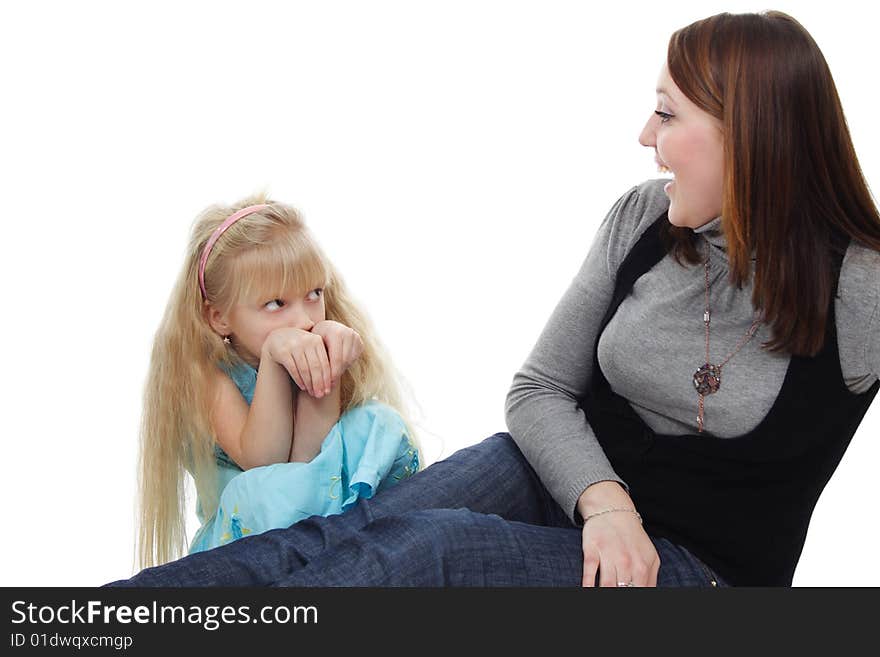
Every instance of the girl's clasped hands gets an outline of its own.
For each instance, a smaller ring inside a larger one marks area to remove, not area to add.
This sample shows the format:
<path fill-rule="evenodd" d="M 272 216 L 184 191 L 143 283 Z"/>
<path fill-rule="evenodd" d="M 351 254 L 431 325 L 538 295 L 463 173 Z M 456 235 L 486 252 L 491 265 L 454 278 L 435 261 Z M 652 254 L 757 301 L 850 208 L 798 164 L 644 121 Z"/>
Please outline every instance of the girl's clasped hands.
<path fill-rule="evenodd" d="M 276 328 L 267 336 L 263 346 L 263 355 L 285 368 L 299 389 L 316 398 L 321 398 L 329 393 L 338 383 L 341 377 L 363 352 L 364 344 L 360 335 L 350 327 L 332 320 L 322 320 L 314 325 L 310 331 L 289 327 Z"/>

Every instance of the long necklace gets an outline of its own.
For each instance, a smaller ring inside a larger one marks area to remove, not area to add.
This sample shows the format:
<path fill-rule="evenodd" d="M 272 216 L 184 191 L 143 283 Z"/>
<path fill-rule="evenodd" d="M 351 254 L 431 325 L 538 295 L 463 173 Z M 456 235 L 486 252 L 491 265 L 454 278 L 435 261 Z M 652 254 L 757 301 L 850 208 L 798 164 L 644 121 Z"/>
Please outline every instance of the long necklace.
<path fill-rule="evenodd" d="M 704 395 L 713 394 L 719 390 L 721 383 L 721 372 L 724 365 L 752 338 L 758 327 L 762 322 L 760 310 L 755 312 L 755 319 L 744 337 L 734 351 L 729 354 L 718 366 L 709 362 L 709 342 L 711 313 L 709 303 L 709 265 L 711 248 L 707 241 L 707 253 L 704 265 L 705 269 L 705 309 L 703 320 L 705 325 L 706 343 L 706 363 L 696 370 L 693 376 L 693 383 L 699 395 L 698 432 L 702 432 L 704 428 Z"/>

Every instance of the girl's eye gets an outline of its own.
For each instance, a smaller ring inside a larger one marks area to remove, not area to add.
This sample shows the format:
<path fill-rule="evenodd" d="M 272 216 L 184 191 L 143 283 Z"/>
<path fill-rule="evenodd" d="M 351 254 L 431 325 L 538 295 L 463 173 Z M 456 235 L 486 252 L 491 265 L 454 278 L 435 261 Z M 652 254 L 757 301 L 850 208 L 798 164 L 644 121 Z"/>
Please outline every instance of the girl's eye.
<path fill-rule="evenodd" d="M 671 114 L 665 113 L 661 111 L 655 111 L 654 113 L 659 116 L 661 117 L 661 123 L 665 123 L 671 118 L 673 118 Z"/>
<path fill-rule="evenodd" d="M 274 299 L 264 304 L 264 308 L 272 312 L 276 311 L 285 305 L 285 302 L 281 299 Z M 320 299 L 323 293 L 323 288 L 316 288 L 307 293 L 307 299 L 310 301 L 316 301 Z"/>

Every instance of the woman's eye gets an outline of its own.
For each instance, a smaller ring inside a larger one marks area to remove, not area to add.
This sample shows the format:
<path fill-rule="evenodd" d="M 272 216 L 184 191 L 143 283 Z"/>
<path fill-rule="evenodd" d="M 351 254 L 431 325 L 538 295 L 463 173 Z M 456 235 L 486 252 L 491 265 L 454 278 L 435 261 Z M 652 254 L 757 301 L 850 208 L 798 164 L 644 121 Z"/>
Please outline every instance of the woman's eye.
<path fill-rule="evenodd" d="M 284 302 L 279 299 L 274 299 L 274 300 L 267 302 L 264 307 L 268 310 L 273 311 L 278 310 L 282 306 Z"/>
<path fill-rule="evenodd" d="M 322 296 L 323 292 L 323 288 L 317 288 L 309 292 L 308 296 L 309 300 L 316 301 Z"/>
<path fill-rule="evenodd" d="M 666 123 L 670 118 L 674 118 L 670 114 L 663 112 L 659 111 L 655 111 L 654 113 L 661 117 L 661 123 Z"/>

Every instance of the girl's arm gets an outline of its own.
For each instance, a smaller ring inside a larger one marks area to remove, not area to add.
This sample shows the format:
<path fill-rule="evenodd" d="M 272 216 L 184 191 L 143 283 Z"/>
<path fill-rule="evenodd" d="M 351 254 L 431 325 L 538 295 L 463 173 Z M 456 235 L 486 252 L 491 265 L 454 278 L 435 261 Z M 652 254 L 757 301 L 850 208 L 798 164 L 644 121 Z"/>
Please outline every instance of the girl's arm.
<path fill-rule="evenodd" d="M 219 371 L 215 383 L 216 396 L 211 416 L 211 422 L 216 440 L 233 461 L 245 470 L 264 465 L 287 461 L 291 450 L 294 419 L 293 415 L 294 393 L 292 380 L 285 368 L 270 358 L 264 349 L 260 363 L 252 402 L 249 406 L 232 380 Z"/>
<path fill-rule="evenodd" d="M 289 462 L 310 462 L 319 452 L 324 439 L 341 416 L 341 384 L 337 383 L 331 389 L 330 393 L 319 399 L 311 396 L 304 392 L 298 393 L 295 405 L 295 424 L 293 430 L 293 442 L 290 449 Z"/>
<path fill-rule="evenodd" d="M 330 393 L 321 398 L 316 398 L 306 393 L 298 394 L 295 410 L 295 422 L 293 444 L 290 451 L 289 461 L 311 461 L 319 452 L 324 439 L 341 416 L 341 383 L 342 375 L 363 352 L 364 344 L 360 335 L 350 327 L 332 320 L 323 320 L 312 327 L 312 334 L 319 336 L 325 349 L 330 371 Z"/>

